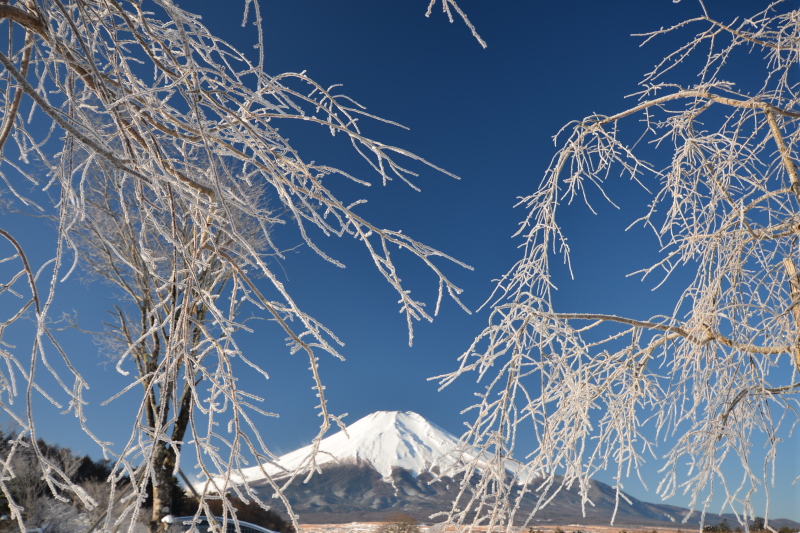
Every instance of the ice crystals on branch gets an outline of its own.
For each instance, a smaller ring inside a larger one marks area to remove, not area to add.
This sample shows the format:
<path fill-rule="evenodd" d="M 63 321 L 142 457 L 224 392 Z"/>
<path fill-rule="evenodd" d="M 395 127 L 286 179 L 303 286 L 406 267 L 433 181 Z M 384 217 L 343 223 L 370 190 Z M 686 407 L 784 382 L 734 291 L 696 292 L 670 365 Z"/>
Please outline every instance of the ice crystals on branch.
<path fill-rule="evenodd" d="M 588 487 L 590 477 L 611 466 L 620 496 L 625 477 L 641 474 L 642 463 L 662 459 L 658 493 L 666 498 L 681 489 L 705 515 L 720 483 L 724 488 L 720 512 L 736 512 L 745 526 L 754 513 L 752 494 L 764 490 L 769 505 L 771 476 L 778 464 L 779 432 L 797 425 L 800 387 L 800 251 L 798 233 L 800 188 L 795 147 L 800 143 L 797 10 L 793 2 L 776 0 L 755 16 L 727 23 L 712 18 L 701 1 L 697 18 L 644 35 L 646 40 L 695 27 L 696 36 L 667 56 L 645 77 L 637 105 L 613 115 L 595 115 L 569 124 L 560 133 L 557 150 L 538 188 L 519 202 L 529 211 L 518 231 L 523 257 L 502 277 L 490 302 L 490 324 L 460 357 L 458 369 L 437 378 L 443 387 L 468 374 L 476 375 L 483 388 L 471 409 L 475 418 L 461 444 L 506 456 L 519 452 L 518 429 L 527 428 L 536 436 L 525 466 L 531 472 L 548 472 L 546 480 L 531 480 L 525 491 L 538 491 L 549 485 Z M 679 266 L 694 273 L 657 316 L 641 318 L 591 312 L 570 313 L 554 307 L 551 257 L 561 255 L 569 268 L 569 253 L 561 206 L 579 199 L 591 210 L 595 200 L 612 202 L 608 191 L 625 185 L 610 185 L 618 176 L 653 192 L 651 201 L 630 219 L 652 230 L 661 252 L 653 264 L 635 272 L 662 289 Z M 488 470 L 494 477 L 473 494 L 464 487 L 449 519 L 510 529 L 521 499 L 513 494 L 502 468 Z M 746 75 L 743 85 L 752 88 L 755 69 L 736 70 L 737 60 L 761 56 L 764 75 L 750 95 L 739 91 L 726 77 Z M 697 54 L 703 61 L 698 82 L 684 87 L 668 78 Z M 646 159 L 647 141 L 672 158 L 665 168 Z M 738 482 L 726 479 L 727 462 L 743 473 Z M 667 451 L 657 450 L 654 436 L 667 439 Z M 760 445 L 767 447 L 761 468 L 756 466 Z M 625 134 L 639 119 L 641 131 Z"/>
<path fill-rule="evenodd" d="M 362 184 L 400 180 L 412 186 L 417 173 L 411 166 L 450 174 L 409 151 L 376 141 L 364 133 L 362 119 L 381 120 L 331 86 L 321 86 L 304 72 L 272 75 L 263 70 L 264 35 L 259 23 L 256 61 L 208 32 L 197 17 L 167 0 L 154 0 L 146 13 L 136 3 L 12 0 L 0 9 L 0 25 L 15 29 L 0 54 L 5 73 L 0 94 L 0 145 L 4 162 L 19 172 L 3 176 L 11 198 L 38 215 L 40 209 L 59 223 L 51 260 L 31 266 L 12 235 L 2 232 L 2 245 L 18 249 L 18 259 L 1 274 L 21 297 L 1 326 L 12 330 L 29 311 L 35 315 L 35 331 L 29 338 L 30 362 L 8 353 L 9 364 L 0 374 L 0 385 L 9 397 L 64 394 L 71 405 L 82 406 L 85 381 L 71 362 L 50 322 L 59 280 L 71 267 L 68 256 L 117 290 L 106 335 L 100 338 L 121 373 L 136 377 L 109 401 L 136 394 L 139 408 L 126 444 L 113 448 L 93 434 L 81 418 L 82 427 L 115 462 L 111 492 L 119 491 L 122 478 L 130 479 L 134 495 L 117 503 L 133 521 L 143 513 L 144 494 L 153 487 L 152 523 L 157 525 L 169 503 L 171 477 L 181 465 L 180 444 L 188 439 L 196 444 L 198 469 L 221 495 L 249 458 L 272 458 L 252 413 L 267 413 L 252 404 L 261 399 L 244 393 L 235 377 L 242 364 L 265 375 L 270 360 L 245 357 L 236 341 L 253 316 L 268 319 L 272 333 L 287 337 L 290 352 L 304 352 L 308 358 L 321 421 L 316 443 L 341 419 L 329 411 L 317 360 L 322 353 L 338 357 L 339 338 L 304 311 L 269 260 L 285 252 L 273 239 L 277 224 L 293 230 L 296 241 L 336 266 L 344 263 L 327 252 L 325 235 L 349 236 L 363 244 L 385 281 L 396 291 L 412 338 L 414 321 L 426 317 L 421 300 L 404 286 L 388 249 L 393 245 L 416 258 L 438 282 L 440 300 L 445 292 L 456 301 L 460 291 L 434 261 L 459 262 L 397 231 L 385 229 L 362 217 L 336 195 L 336 179 Z M 291 120 L 347 138 L 376 174 L 356 177 L 343 170 L 309 162 L 277 130 L 275 122 Z M 22 179 L 49 190 L 55 200 L 42 208 L 15 182 Z M 8 401 L 1 408 L 19 424 L 21 434 L 35 438 L 35 416 L 16 412 Z M 245 1 L 245 20 L 261 21 L 259 3 Z M 41 368 L 56 379 L 58 393 L 47 393 Z M 63 372 L 47 365 L 53 352 L 65 362 Z M 48 482 L 67 479 L 54 469 L 45 471 Z M 13 517 L 24 530 L 19 507 L 9 500 Z M 65 487 L 86 503 L 78 487 L 64 480 Z M 455 10 L 470 24 L 452 0 L 445 0 L 445 11 Z M 20 119 L 36 110 L 36 125 Z M 110 517 L 102 527 L 113 530 Z"/>
<path fill-rule="evenodd" d="M 454 23 L 453 11 L 456 12 L 471 31 L 473 36 L 480 44 L 484 48 L 488 47 L 486 43 L 479 35 L 473 24 L 471 23 L 466 15 L 460 8 L 454 0 L 439 0 L 442 5 L 442 10 L 447 16 L 450 23 Z M 429 18 L 437 1 L 438 0 L 431 0 L 428 6 L 425 16 Z"/>

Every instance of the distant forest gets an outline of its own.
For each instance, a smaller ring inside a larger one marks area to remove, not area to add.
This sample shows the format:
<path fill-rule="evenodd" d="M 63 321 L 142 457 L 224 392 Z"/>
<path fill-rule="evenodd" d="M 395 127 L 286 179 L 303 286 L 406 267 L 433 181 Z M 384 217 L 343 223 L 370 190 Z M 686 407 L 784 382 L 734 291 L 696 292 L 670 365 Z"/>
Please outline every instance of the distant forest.
<path fill-rule="evenodd" d="M 18 530 L 17 522 L 12 519 L 11 504 L 21 507 L 25 525 L 29 528 L 47 526 L 48 533 L 58 533 L 62 530 L 71 531 L 76 522 L 91 523 L 98 519 L 107 507 L 109 495 L 108 479 L 112 474 L 112 462 L 106 459 L 95 460 L 87 455 L 78 456 L 68 448 L 48 443 L 40 439 L 35 442 L 39 455 L 59 468 L 69 476 L 70 480 L 83 488 L 98 504 L 94 509 L 87 509 L 80 503 L 69 498 L 67 493 L 57 494 L 59 487 L 47 485 L 43 478 L 42 465 L 30 440 L 11 431 L 0 435 L 0 457 L 12 457 L 8 464 L 2 464 L 3 470 L 0 479 L 4 489 L 0 493 L 0 531 Z M 238 499 L 232 499 L 237 511 L 237 518 L 282 533 L 293 533 L 292 524 L 274 511 L 262 509 L 256 505 L 246 505 Z M 173 477 L 173 516 L 192 516 L 198 511 L 198 503 L 192 494 L 179 485 L 177 478 Z M 212 501 L 208 504 L 216 515 L 221 513 L 220 501 Z M 118 489 L 122 491 L 129 482 L 128 477 L 118 481 Z M 143 506 L 150 509 L 151 503 L 148 499 Z M 144 513 L 141 520 L 146 521 L 150 513 Z"/>

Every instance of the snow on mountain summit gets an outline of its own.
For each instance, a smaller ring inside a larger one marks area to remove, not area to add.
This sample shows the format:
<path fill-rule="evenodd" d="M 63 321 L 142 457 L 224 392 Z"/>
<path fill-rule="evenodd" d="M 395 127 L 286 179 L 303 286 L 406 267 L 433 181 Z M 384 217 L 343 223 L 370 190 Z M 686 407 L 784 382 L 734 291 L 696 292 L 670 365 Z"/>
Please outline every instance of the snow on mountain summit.
<path fill-rule="evenodd" d="M 348 426 L 346 432 L 341 431 L 321 441 L 317 458 L 317 464 L 357 462 L 369 464 L 385 478 L 389 478 L 393 468 L 398 467 L 409 471 L 415 476 L 434 467 L 444 469 L 452 465 L 454 460 L 450 454 L 457 446 L 459 439 L 414 412 L 380 411 L 368 415 Z M 310 445 L 277 458 L 282 468 L 265 463 L 264 468 L 271 476 L 279 476 L 282 472 L 295 470 L 308 456 L 312 449 Z M 263 477 L 259 466 L 242 470 L 246 480 L 253 480 Z"/>
<path fill-rule="evenodd" d="M 304 473 L 308 471 L 308 459 L 314 447 L 308 446 L 277 458 L 277 465 L 270 463 L 242 470 L 243 477 L 231 475 L 230 482 L 237 484 L 248 481 L 251 489 L 266 497 L 274 493 L 275 484 L 265 481 L 264 472 L 268 473 L 282 488 L 284 496 L 307 523 L 336 523 L 358 521 L 385 521 L 393 514 L 401 512 L 426 522 L 432 514 L 451 507 L 461 488 L 470 491 L 475 490 L 477 478 L 463 479 L 447 471 L 457 460 L 473 462 L 477 474 L 498 466 L 498 460 L 503 460 L 507 473 L 528 482 L 540 477 L 530 473 L 525 466 L 509 458 L 488 457 L 488 453 L 468 447 L 469 453 L 455 454 L 459 439 L 414 412 L 375 412 L 351 424 L 346 429 L 321 440 L 316 458 L 323 472 L 308 478 L 303 474 L 290 481 L 285 475 L 298 469 Z M 537 519 L 555 523 L 607 524 L 612 516 L 621 523 L 634 524 L 661 522 L 689 515 L 689 511 L 672 506 L 646 503 L 617 491 L 614 487 L 592 480 L 588 486 L 543 486 L 542 490 L 527 490 L 519 502 L 517 517 L 527 517 L 545 501 L 550 502 Z M 438 468 L 445 476 L 437 481 L 419 474 Z M 587 491 L 592 500 L 592 506 L 581 506 L 582 491 Z M 207 488 L 206 483 L 197 485 L 200 490 Z M 338 463 L 344 468 L 329 468 Z"/>

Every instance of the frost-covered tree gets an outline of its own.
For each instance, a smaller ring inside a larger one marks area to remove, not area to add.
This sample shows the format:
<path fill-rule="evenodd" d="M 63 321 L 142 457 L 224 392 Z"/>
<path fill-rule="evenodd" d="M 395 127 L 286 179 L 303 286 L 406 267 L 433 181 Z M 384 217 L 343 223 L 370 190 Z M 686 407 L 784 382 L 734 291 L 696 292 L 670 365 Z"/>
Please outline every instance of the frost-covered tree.
<path fill-rule="evenodd" d="M 5 458 L 4 467 L 8 474 L 3 481 L 5 493 L 3 513 L 13 512 L 15 507 L 24 514 L 26 527 L 30 529 L 43 526 L 59 512 L 65 524 L 73 518 L 75 514 L 71 508 L 70 500 L 63 495 L 68 494 L 68 490 L 63 491 L 58 489 L 68 488 L 68 484 L 52 483 L 45 474 L 47 469 L 55 470 L 64 474 L 70 480 L 74 479 L 82 463 L 82 459 L 72 454 L 70 450 L 56 446 L 50 446 L 43 442 L 33 443 L 18 434 L 12 432 L 0 438 L 0 456 Z"/>
<path fill-rule="evenodd" d="M 233 260 L 243 252 L 230 235 L 237 232 L 258 254 L 266 255 L 269 249 L 262 227 L 251 222 L 246 214 L 230 211 L 229 231 L 214 231 L 207 222 L 207 215 L 182 198 L 173 197 L 170 211 L 153 209 L 147 204 L 128 200 L 137 194 L 121 172 L 108 168 L 97 174 L 85 190 L 86 216 L 75 228 L 76 243 L 90 272 L 121 291 L 120 303 L 114 307 L 107 337 L 99 339 L 122 370 L 131 359 L 144 394 L 130 441 L 152 446 L 151 475 L 139 477 L 140 491 L 146 491 L 150 480 L 152 522 L 157 523 L 166 510 L 173 511 L 173 480 L 182 443 L 197 415 L 192 398 L 202 397 L 208 389 L 224 390 L 235 389 L 235 373 L 228 362 L 207 356 L 232 343 L 233 330 L 227 333 L 221 331 L 205 300 L 186 301 L 186 295 L 196 292 L 213 301 L 223 296 L 237 269 L 246 270 L 255 266 Z M 265 210 L 266 201 L 258 186 L 237 184 L 234 176 L 220 171 L 220 184 L 227 188 L 237 188 L 254 211 Z M 187 368 L 185 358 L 173 356 L 175 350 L 188 355 L 193 364 Z M 259 368 L 246 353 L 237 357 L 255 368 Z M 169 436 L 150 443 L 151 436 L 165 433 Z M 213 423 L 214 412 L 199 413 Z M 184 250 L 196 250 L 195 255 L 185 256 Z M 168 379 L 159 378 L 160 372 L 167 372 Z M 147 250 L 149 255 L 142 257 L 141 249 Z M 171 235 L 169 240 L 164 238 L 165 230 Z M 202 361 L 214 360 L 212 367 Z"/>
<path fill-rule="evenodd" d="M 150 530 L 163 529 L 170 499 L 162 489 L 181 464 L 181 443 L 191 439 L 197 451 L 188 463 L 199 466 L 208 483 L 201 497 L 233 490 L 237 497 L 267 505 L 246 487 L 230 486 L 242 466 L 272 460 L 268 442 L 260 436 L 255 418 L 273 411 L 251 392 L 238 388 L 235 367 L 265 371 L 237 347 L 237 333 L 248 328 L 245 315 L 268 320 L 272 333 L 287 339 L 287 353 L 303 353 L 308 359 L 321 422 L 318 441 L 339 418 L 329 410 L 317 363 L 322 355 L 340 357 L 337 336 L 300 308 L 268 259 L 283 253 L 274 238 L 276 227 L 293 228 L 296 240 L 335 266 L 341 261 L 324 250 L 324 236 L 342 236 L 358 240 L 397 296 L 411 336 L 414 321 L 433 318 L 421 299 L 404 287 L 393 259 L 398 252 L 416 257 L 439 283 L 437 303 L 446 295 L 458 301 L 459 289 L 446 278 L 441 263 L 455 261 L 398 230 L 383 228 L 360 216 L 357 202 L 340 200 L 332 186 L 339 179 L 362 185 L 399 180 L 413 186 L 414 167 L 442 170 L 408 151 L 373 140 L 363 133 L 360 120 L 381 120 L 335 89 L 320 85 L 303 73 L 268 74 L 264 68 L 260 9 L 256 0 L 242 1 L 243 19 L 259 28 L 255 51 L 248 56 L 211 34 L 196 16 L 167 0 L 13 0 L 0 2 L 0 30 L 8 35 L 0 49 L 0 176 L 3 186 L 3 216 L 20 212 L 56 220 L 57 233 L 44 260 L 45 240 L 39 242 L 34 259 L 10 225 L 2 228 L 0 351 L 5 364 L 0 371 L 0 405 L 29 442 L 36 442 L 36 419 L 31 400 L 36 394 L 57 403 L 57 396 L 69 398 L 63 409 L 74 412 L 84 429 L 115 462 L 107 500 L 118 507 L 100 527 L 111 531 L 113 519 L 131 524 L 140 517 L 148 485 L 155 488 Z M 54 303 L 60 282 L 87 265 L 94 276 L 110 282 L 123 297 L 110 322 L 106 347 L 117 359 L 117 370 L 132 377 L 120 395 L 140 394 L 140 410 L 127 445 L 120 452 L 89 431 L 84 410 L 86 381 L 59 340 Z M 277 131 L 276 124 L 292 120 L 345 137 L 374 170 L 373 176 L 358 176 L 304 157 Z M 60 495 L 69 494 L 90 509 L 96 502 L 33 445 L 34 456 L 45 465 L 43 481 Z M 6 482 L 13 477 L 13 448 L 0 464 L 0 486 L 21 529 L 24 517 Z M 470 23 L 452 0 L 439 2 L 447 15 Z M 314 468 L 313 454 L 303 467 Z M 121 495 L 122 486 L 135 489 Z"/>
<path fill-rule="evenodd" d="M 444 386 L 467 374 L 477 374 L 484 385 L 464 445 L 484 448 L 492 460 L 480 455 L 467 469 L 480 468 L 487 474 L 481 492 L 464 491 L 450 518 L 462 522 L 474 513 L 493 526 L 511 524 L 521 498 L 545 494 L 540 505 L 560 486 L 578 487 L 588 505 L 589 479 L 599 471 L 611 469 L 621 490 L 624 478 L 639 471 L 644 460 L 663 460 L 659 494 L 666 498 L 679 491 L 691 494 L 691 506 L 707 511 L 712 495 L 723 495 L 722 511 L 736 510 L 745 525 L 755 512 L 750 499 L 755 490 L 768 492 L 782 431 L 797 424 L 800 382 L 800 180 L 796 157 L 800 138 L 800 12 L 794 2 L 774 1 L 757 13 L 733 20 L 715 19 L 713 1 L 697 1 L 698 17 L 645 35 L 645 41 L 668 36 L 685 42 L 644 77 L 635 105 L 610 115 L 593 115 L 566 125 L 556 138 L 558 149 L 537 189 L 519 202 L 528 212 L 518 231 L 524 255 L 497 284 L 488 325 L 461 357 L 458 370 L 439 378 Z M 553 258 L 570 261 L 562 211 L 566 203 L 612 201 L 628 186 L 652 191 L 650 203 L 631 216 L 631 222 L 651 229 L 661 255 L 650 267 L 629 266 L 653 288 L 680 269 L 678 280 L 688 280 L 681 290 L 663 296 L 668 305 L 656 316 L 614 316 L 587 310 L 560 309 L 554 302 Z M 521 493 L 510 484 L 505 467 L 507 455 L 531 451 L 521 462 L 518 479 L 529 482 Z M 741 477 L 725 479 L 726 463 L 736 463 Z M 536 442 L 518 443 L 517 435 L 525 426 Z M 669 450 L 655 449 L 658 440 L 666 439 Z M 765 460 L 755 459 L 766 444 Z"/>

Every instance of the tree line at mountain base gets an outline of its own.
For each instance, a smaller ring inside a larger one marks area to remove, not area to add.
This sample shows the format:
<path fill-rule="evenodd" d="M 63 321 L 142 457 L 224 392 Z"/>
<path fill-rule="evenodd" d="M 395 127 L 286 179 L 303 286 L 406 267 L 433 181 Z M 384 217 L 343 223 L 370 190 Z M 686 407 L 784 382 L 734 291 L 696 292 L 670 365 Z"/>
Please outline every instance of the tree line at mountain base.
<path fill-rule="evenodd" d="M 75 454 L 70 449 L 51 444 L 39 439 L 36 444 L 40 454 L 55 464 L 70 476 L 70 480 L 84 489 L 99 505 L 91 510 L 63 494 L 55 495 L 43 478 L 42 468 L 29 439 L 20 438 L 13 432 L 6 432 L 0 438 L 0 454 L 7 458 L 13 445 L 17 447 L 3 473 L 3 480 L 15 504 L 21 507 L 25 525 L 28 529 L 43 528 L 49 533 L 73 531 L 77 524 L 96 521 L 107 508 L 109 494 L 107 480 L 112 473 L 112 462 L 106 459 L 94 460 L 87 455 L 81 456 Z M 231 500 L 237 518 L 280 533 L 294 533 L 291 523 L 275 511 L 264 509 L 254 504 L 246 504 L 236 497 Z M 194 516 L 198 510 L 198 503 L 194 496 L 180 486 L 176 477 L 172 477 L 172 516 Z M 18 529 L 18 523 L 13 519 L 9 500 L 0 493 L 0 531 L 13 531 Z M 221 501 L 207 501 L 214 515 L 222 515 Z M 149 509 L 152 505 L 152 498 L 148 497 L 142 506 Z M 127 482 L 123 480 L 119 487 L 122 491 Z M 143 521 L 150 514 L 144 512 Z"/>

